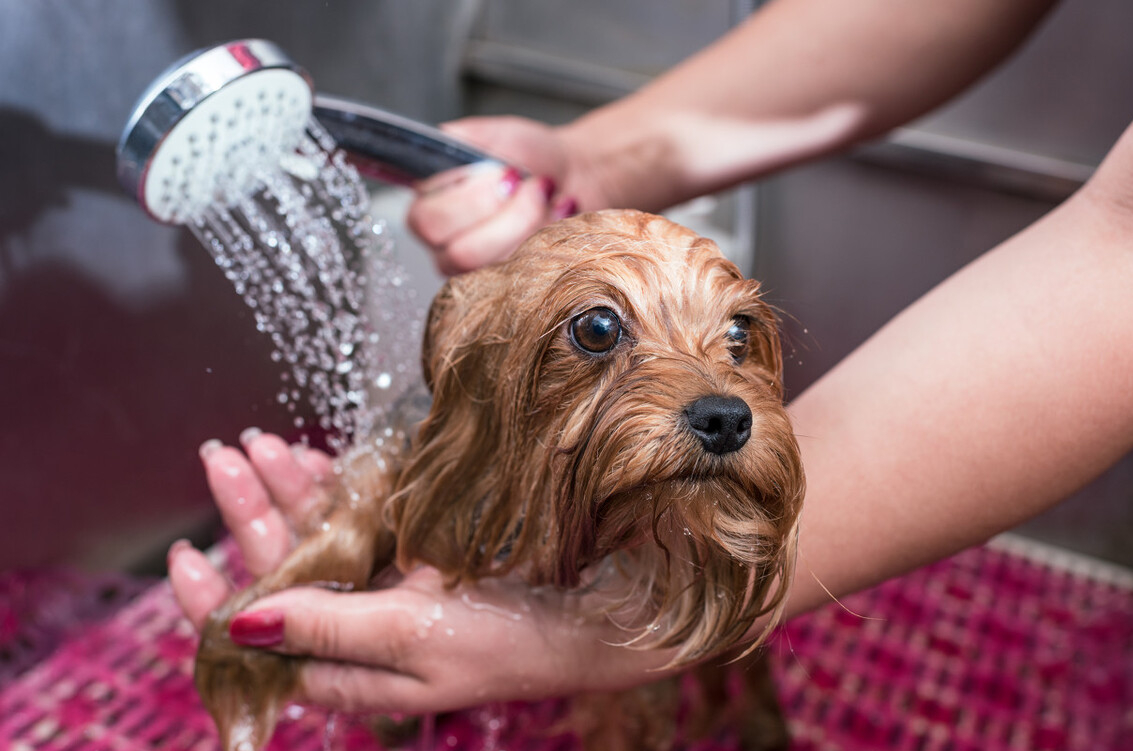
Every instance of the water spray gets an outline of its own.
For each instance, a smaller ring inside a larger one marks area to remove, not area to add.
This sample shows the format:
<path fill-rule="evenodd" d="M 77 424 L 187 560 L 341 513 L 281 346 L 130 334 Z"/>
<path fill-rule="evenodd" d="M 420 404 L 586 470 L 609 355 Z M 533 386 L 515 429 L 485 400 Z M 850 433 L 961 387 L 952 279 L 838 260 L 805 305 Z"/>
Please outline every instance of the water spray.
<path fill-rule="evenodd" d="M 305 394 L 333 448 L 340 450 L 363 439 L 381 441 L 390 431 L 392 405 L 419 386 L 418 357 L 423 309 L 399 264 L 393 260 L 388 231 L 370 218 L 370 198 L 358 171 L 387 182 L 410 184 L 442 171 L 497 160 L 426 125 L 360 103 L 316 94 L 311 77 L 272 42 L 252 39 L 226 43 L 183 58 L 156 79 L 140 98 L 118 144 L 118 178 L 155 221 L 190 227 L 254 314 L 256 327 L 273 341 L 272 358 L 285 367 L 277 400 L 294 414 L 296 428 L 310 428 L 296 407 Z"/>

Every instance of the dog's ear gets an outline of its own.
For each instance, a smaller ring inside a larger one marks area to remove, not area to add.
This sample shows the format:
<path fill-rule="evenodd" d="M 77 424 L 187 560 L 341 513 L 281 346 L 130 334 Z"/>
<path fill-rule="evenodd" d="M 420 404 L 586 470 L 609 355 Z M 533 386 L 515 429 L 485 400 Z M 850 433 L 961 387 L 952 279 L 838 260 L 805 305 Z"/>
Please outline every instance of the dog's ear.
<path fill-rule="evenodd" d="M 435 394 L 438 374 L 453 357 L 453 346 L 477 340 L 476 328 L 489 327 L 485 319 L 489 318 L 496 312 L 491 305 L 485 305 L 485 300 L 498 296 L 497 287 L 500 280 L 498 269 L 487 268 L 477 271 L 450 278 L 435 296 L 428 312 L 421 353 L 423 378 L 428 389 Z"/>
<path fill-rule="evenodd" d="M 396 489 L 383 510 L 387 520 L 398 533 L 398 563 L 403 569 L 424 561 L 454 579 L 485 576 L 516 535 L 525 516 L 522 508 L 532 494 L 515 486 L 522 484 L 522 472 L 509 465 L 522 462 L 519 424 L 528 412 L 532 359 L 537 359 L 538 325 L 522 313 L 530 304 L 522 303 L 509 275 L 491 267 L 451 279 L 436 297 L 430 311 L 423 347 L 423 373 L 433 398 L 430 412 L 414 436 L 413 447 Z"/>

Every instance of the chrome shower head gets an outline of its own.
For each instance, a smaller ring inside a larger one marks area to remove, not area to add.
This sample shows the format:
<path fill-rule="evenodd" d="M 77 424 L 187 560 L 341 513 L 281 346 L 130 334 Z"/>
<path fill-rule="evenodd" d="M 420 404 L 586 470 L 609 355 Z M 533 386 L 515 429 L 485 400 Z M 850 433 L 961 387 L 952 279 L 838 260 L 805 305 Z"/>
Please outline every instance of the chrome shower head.
<path fill-rule="evenodd" d="M 311 77 L 274 43 L 250 38 L 219 45 L 183 58 L 156 79 L 138 101 L 118 144 L 118 178 L 124 187 L 155 220 L 171 224 L 186 224 L 214 204 L 230 205 L 253 189 L 263 169 L 276 169 L 287 162 L 304 136 L 312 115 L 364 173 L 387 181 L 408 183 L 457 166 L 497 160 L 430 127 L 379 109 L 339 98 L 316 97 Z"/>
<path fill-rule="evenodd" d="M 313 86 L 308 75 L 270 41 L 244 40 L 214 47 L 181 60 L 156 79 L 138 102 L 118 145 L 118 174 L 120 182 L 157 221 L 179 225 L 193 218 L 210 205 L 249 190 L 258 169 L 278 163 L 281 157 L 294 149 L 304 134 L 313 101 Z"/>

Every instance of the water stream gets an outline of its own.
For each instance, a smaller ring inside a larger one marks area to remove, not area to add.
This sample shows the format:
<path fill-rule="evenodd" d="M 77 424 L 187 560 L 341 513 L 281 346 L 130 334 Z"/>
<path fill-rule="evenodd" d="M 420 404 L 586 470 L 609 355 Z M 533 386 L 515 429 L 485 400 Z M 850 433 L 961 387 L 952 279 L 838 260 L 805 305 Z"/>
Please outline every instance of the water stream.
<path fill-rule="evenodd" d="M 370 197 L 360 176 L 313 117 L 298 148 L 274 165 L 266 165 L 256 183 L 260 186 L 231 205 L 212 205 L 190 225 L 254 315 L 257 329 L 270 338 L 274 348 L 270 356 L 283 366 L 277 401 L 293 414 L 296 428 L 317 428 L 326 433 L 329 446 L 338 453 L 362 439 L 381 441 L 393 422 L 392 405 L 420 384 L 418 356 L 424 308 L 395 257 L 386 225 L 370 217 Z M 319 425 L 307 425 L 298 412 L 306 398 Z"/>

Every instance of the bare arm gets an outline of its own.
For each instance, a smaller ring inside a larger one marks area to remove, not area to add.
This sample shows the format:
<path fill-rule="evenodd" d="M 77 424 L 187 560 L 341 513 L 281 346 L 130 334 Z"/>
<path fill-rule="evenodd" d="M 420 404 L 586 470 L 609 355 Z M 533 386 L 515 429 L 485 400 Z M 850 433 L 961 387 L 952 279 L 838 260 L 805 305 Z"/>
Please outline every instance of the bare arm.
<path fill-rule="evenodd" d="M 1133 448 L 1133 131 L 1131 127 L 1084 190 L 1043 219 L 962 270 L 905 311 L 807 391 L 791 406 L 809 481 L 793 610 L 806 609 L 829 599 L 814 578 L 836 593 L 849 593 L 980 542 L 1047 509 L 1101 473 Z"/>
<path fill-rule="evenodd" d="M 503 257 L 533 230 L 571 211 L 618 207 L 655 210 L 845 148 L 912 120 L 958 93 L 1016 49 L 1054 4 L 1054 0 L 855 0 L 775 0 L 719 41 L 662 76 L 643 89 L 557 129 L 517 117 L 470 118 L 447 125 L 452 132 L 528 170 L 534 176 L 521 182 L 515 174 L 483 171 L 460 181 L 448 175 L 425 185 L 410 212 L 410 225 L 436 251 L 438 264 L 447 274 L 467 270 Z"/>
<path fill-rule="evenodd" d="M 656 210 L 876 136 L 920 116 L 958 93 L 1013 52 L 1053 5 L 1053 0 L 960 0 L 944 3 L 901 0 L 775 0 L 729 34 L 634 95 L 598 110 L 561 130 L 568 152 L 583 163 L 576 172 L 592 176 L 592 184 L 566 186 L 583 196 L 582 207 L 627 206 Z"/>

